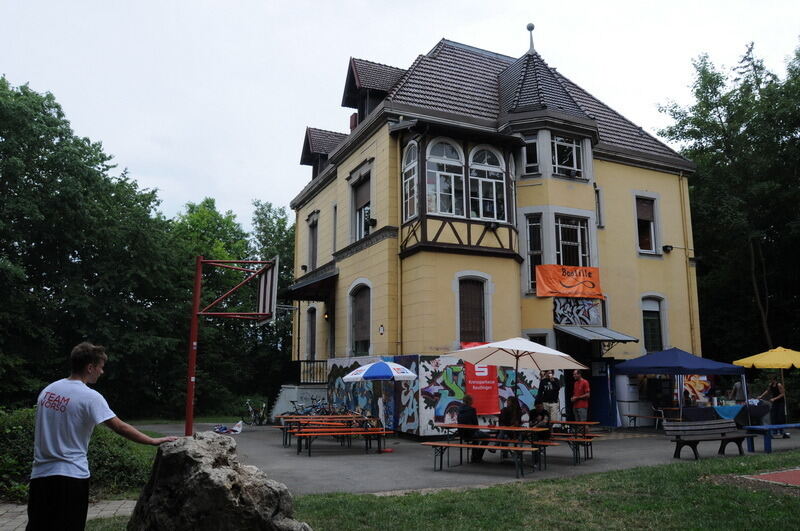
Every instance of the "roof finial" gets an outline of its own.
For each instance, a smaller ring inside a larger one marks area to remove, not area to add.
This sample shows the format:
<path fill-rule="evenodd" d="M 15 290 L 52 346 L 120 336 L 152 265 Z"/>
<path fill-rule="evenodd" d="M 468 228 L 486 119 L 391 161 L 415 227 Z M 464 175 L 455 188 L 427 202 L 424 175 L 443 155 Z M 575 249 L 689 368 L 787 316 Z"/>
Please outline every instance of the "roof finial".
<path fill-rule="evenodd" d="M 533 23 L 528 23 L 527 25 L 527 29 L 530 33 L 530 47 L 528 52 L 529 54 L 533 54 L 535 52 L 534 48 L 533 37 L 533 31 L 535 27 Z"/>

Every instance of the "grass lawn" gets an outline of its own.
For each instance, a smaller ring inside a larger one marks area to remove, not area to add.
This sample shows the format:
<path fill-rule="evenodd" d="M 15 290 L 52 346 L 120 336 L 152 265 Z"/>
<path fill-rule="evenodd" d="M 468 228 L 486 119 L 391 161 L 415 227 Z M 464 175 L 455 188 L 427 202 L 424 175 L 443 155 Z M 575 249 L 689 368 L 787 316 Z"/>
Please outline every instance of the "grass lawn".
<path fill-rule="evenodd" d="M 736 529 L 783 528 L 795 519 L 800 508 L 800 488 L 788 494 L 731 486 L 717 485 L 707 479 L 712 476 L 730 474 L 747 474 L 770 470 L 800 467 L 800 450 L 766 455 L 762 454 L 731 458 L 718 458 L 594 474 L 566 479 L 533 481 L 464 491 L 444 491 L 422 495 L 384 496 L 344 494 L 309 495 L 296 498 L 296 519 L 309 523 L 315 530 L 354 530 L 379 528 L 385 530 L 434 529 L 573 529 L 578 527 L 593 529 L 658 528 L 667 529 Z M 124 529 L 126 521 L 122 518 L 94 522 L 86 529 Z M 94 527 L 108 523 L 112 527 Z"/>

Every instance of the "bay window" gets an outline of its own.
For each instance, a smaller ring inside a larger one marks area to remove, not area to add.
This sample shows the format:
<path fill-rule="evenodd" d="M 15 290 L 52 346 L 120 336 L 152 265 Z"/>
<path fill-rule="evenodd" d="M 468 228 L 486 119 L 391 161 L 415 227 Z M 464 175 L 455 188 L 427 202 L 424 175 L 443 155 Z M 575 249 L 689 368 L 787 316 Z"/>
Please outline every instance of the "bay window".
<path fill-rule="evenodd" d="M 464 161 L 460 151 L 455 144 L 448 140 L 433 141 L 428 150 L 426 170 L 427 213 L 455 216 L 464 216 Z"/>
<path fill-rule="evenodd" d="M 476 148 L 473 152 L 470 162 L 469 175 L 470 217 L 472 218 L 502 221 L 506 221 L 504 167 L 500 156 L 492 150 L 484 148 Z"/>

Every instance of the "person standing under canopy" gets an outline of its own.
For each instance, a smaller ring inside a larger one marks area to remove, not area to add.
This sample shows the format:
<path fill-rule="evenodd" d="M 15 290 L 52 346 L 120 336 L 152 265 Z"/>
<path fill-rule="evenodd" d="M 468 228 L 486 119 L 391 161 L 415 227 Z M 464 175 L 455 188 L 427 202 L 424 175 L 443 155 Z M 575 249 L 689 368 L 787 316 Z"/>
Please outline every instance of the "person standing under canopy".
<path fill-rule="evenodd" d="M 572 398 L 571 397 L 574 419 L 577 421 L 586 421 L 588 418 L 588 412 L 590 393 L 590 385 L 588 380 L 584 379 L 580 371 L 574 369 L 573 374 L 574 380 Z"/>
<path fill-rule="evenodd" d="M 107 356 L 104 347 L 85 342 L 74 347 L 70 355 L 71 375 L 49 385 L 38 395 L 34 437 L 34 460 L 29 488 L 27 531 L 63 529 L 68 530 L 84 530 L 88 508 L 89 482 L 88 447 L 95 425 L 102 423 L 123 437 L 141 444 L 157 445 L 178 439 L 174 437 L 152 438 L 119 419 L 110 408 L 102 395 L 86 385 L 96 383 L 103 374 Z"/>
<path fill-rule="evenodd" d="M 769 395 L 770 409 L 770 423 L 774 425 L 786 424 L 785 403 L 785 390 L 783 384 L 778 381 L 777 376 L 773 376 L 768 388 L 759 396 L 759 400 L 768 395 Z M 781 429 L 782 438 L 789 438 L 790 434 Z"/>
<path fill-rule="evenodd" d="M 559 380 L 554 377 L 554 371 L 550 370 L 546 370 L 540 372 L 540 381 L 536 401 L 543 404 L 544 409 L 548 411 L 549 415 L 554 421 L 560 419 L 559 404 L 559 398 L 560 384 Z"/>

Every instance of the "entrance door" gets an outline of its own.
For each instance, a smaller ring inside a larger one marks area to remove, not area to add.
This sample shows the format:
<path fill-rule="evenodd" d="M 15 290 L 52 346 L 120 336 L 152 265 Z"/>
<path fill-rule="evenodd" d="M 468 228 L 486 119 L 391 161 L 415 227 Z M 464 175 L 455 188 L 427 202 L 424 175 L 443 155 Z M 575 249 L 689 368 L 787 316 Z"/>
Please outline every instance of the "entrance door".
<path fill-rule="evenodd" d="M 582 371 L 582 376 L 590 382 L 590 403 L 588 415 L 589 420 L 597 421 L 606 426 L 617 426 L 616 406 L 609 381 L 608 361 L 602 357 L 599 343 L 586 341 L 556 330 L 556 339 L 557 349 L 569 355 L 590 369 Z M 573 382 L 572 371 L 565 371 L 565 396 L 569 420 L 574 420 L 571 408 L 571 401 Z"/>
<path fill-rule="evenodd" d="M 569 355 L 584 365 L 590 366 L 591 353 L 590 344 L 575 337 L 557 330 L 556 333 L 556 349 Z M 573 393 L 574 380 L 571 369 L 570 371 L 564 371 L 564 391 L 567 420 L 574 420 L 571 398 Z M 590 405 L 588 414 L 589 420 L 594 420 L 592 403 L 594 399 L 594 386 L 590 379 Z M 582 371 L 582 377 L 589 379 L 588 371 Z"/>

